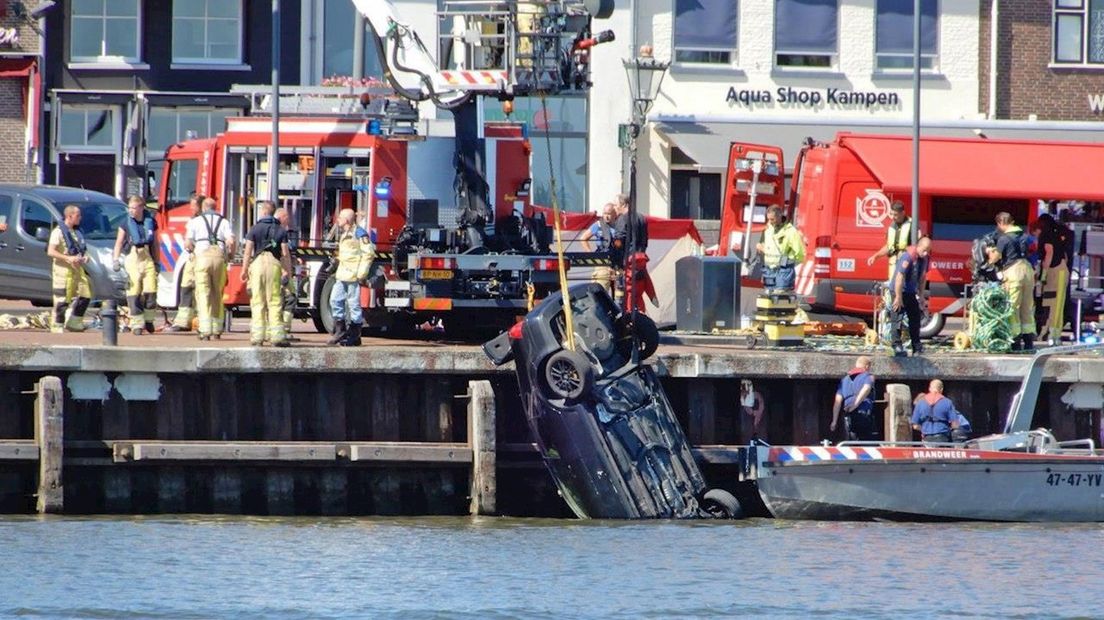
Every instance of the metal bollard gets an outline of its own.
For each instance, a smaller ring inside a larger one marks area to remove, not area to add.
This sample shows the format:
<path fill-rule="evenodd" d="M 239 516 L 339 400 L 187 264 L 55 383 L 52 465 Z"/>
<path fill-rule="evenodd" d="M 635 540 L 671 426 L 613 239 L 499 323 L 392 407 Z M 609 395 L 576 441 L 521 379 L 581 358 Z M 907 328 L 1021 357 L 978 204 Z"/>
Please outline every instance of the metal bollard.
<path fill-rule="evenodd" d="M 106 346 L 117 346 L 118 324 L 117 304 L 115 300 L 104 300 L 101 312 L 101 326 L 103 337 L 103 344 Z"/>

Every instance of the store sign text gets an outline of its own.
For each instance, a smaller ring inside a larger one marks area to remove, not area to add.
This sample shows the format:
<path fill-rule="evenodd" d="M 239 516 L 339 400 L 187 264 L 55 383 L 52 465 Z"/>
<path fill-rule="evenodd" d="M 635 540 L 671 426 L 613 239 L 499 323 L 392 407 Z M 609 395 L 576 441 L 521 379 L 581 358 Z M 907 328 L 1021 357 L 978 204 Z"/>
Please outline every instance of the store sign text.
<path fill-rule="evenodd" d="M 730 86 L 726 98 L 726 103 L 748 106 L 777 104 L 787 106 L 819 107 L 823 105 L 871 108 L 877 106 L 890 107 L 899 106 L 901 102 L 899 94 L 895 92 L 863 91 L 836 88 L 816 89 L 796 89 L 792 87 L 780 87 L 773 91 L 766 89 L 739 89 Z"/>
<path fill-rule="evenodd" d="M 0 28 L 0 46 L 6 46 L 13 47 L 18 45 L 20 40 L 18 30 L 15 28 Z"/>

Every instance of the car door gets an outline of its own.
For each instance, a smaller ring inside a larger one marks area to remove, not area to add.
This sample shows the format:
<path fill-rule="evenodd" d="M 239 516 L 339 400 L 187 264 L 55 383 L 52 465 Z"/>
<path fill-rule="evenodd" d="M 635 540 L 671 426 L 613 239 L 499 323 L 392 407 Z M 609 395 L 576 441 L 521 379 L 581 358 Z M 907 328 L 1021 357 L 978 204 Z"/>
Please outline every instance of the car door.
<path fill-rule="evenodd" d="M 9 192 L 0 192 L 0 296 L 7 297 L 16 297 L 13 286 L 14 282 L 14 274 L 13 263 L 16 253 L 14 240 L 16 236 L 15 211 L 15 197 Z"/>
<path fill-rule="evenodd" d="M 9 241 L 9 246 L 5 251 L 11 250 L 9 266 L 11 270 L 11 283 L 14 296 L 24 299 L 49 302 L 51 298 L 51 259 L 46 255 L 47 240 L 52 229 L 58 225 L 60 220 L 55 210 L 44 203 L 28 195 L 20 195 L 17 201 L 19 205 L 14 230 L 14 238 Z M 9 237 L 13 232 L 9 226 Z"/>

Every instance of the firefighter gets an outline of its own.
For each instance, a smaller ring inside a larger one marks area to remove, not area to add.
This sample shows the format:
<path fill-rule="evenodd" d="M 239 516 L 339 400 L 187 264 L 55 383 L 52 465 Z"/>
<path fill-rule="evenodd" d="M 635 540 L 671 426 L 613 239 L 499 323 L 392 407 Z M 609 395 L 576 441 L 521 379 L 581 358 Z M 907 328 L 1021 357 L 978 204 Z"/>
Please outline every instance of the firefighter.
<path fill-rule="evenodd" d="M 245 237 L 241 278 L 249 287 L 251 303 L 251 346 L 261 346 L 266 339 L 276 347 L 289 347 L 283 316 L 284 285 L 289 281 L 291 268 L 286 229 L 274 218 L 275 206 L 271 201 L 261 201 L 258 208 L 262 216 Z"/>
<path fill-rule="evenodd" d="M 888 278 L 892 279 L 896 269 L 897 257 L 910 245 L 911 225 L 911 220 L 906 214 L 904 204 L 900 201 L 894 201 L 890 208 L 892 221 L 887 230 L 886 244 L 867 259 L 867 265 L 872 266 L 877 259 L 884 256 L 888 257 Z"/>
<path fill-rule="evenodd" d="M 131 196 L 128 201 L 128 217 L 119 229 L 113 251 L 113 270 L 118 271 L 125 267 L 128 278 L 127 299 L 131 320 L 133 334 L 154 333 L 154 312 L 156 304 L 157 276 L 157 260 L 156 223 L 153 217 L 145 213 L 145 202 L 140 196 Z M 125 254 L 125 262 L 119 258 Z"/>
<path fill-rule="evenodd" d="M 227 256 L 233 254 L 235 240 L 225 219 L 217 212 L 215 199 L 205 197 L 201 215 L 188 222 L 186 243 L 187 249 L 195 255 L 195 290 L 199 328 L 199 340 L 208 341 L 213 337 L 220 340 L 224 319 L 224 309 L 222 298 L 227 273 L 226 262 Z"/>
<path fill-rule="evenodd" d="M 327 344 L 346 346 L 360 346 L 363 321 L 360 300 L 360 282 L 367 277 L 376 252 L 368 232 L 355 223 L 355 212 L 351 209 L 342 209 L 338 216 L 338 234 L 337 267 L 334 274 L 334 282 L 329 301 L 334 319 L 334 334 Z"/>
<path fill-rule="evenodd" d="M 998 268 L 997 277 L 1008 294 L 1012 312 L 1010 323 L 1010 333 L 1013 339 L 1012 350 L 1034 350 L 1035 323 L 1033 290 L 1034 286 L 1034 273 L 1027 259 L 1027 239 L 1022 228 L 1015 224 L 1011 215 L 1007 212 L 1000 212 L 995 218 L 998 235 L 995 241 L 987 247 L 988 262 Z"/>
<path fill-rule="evenodd" d="M 1052 346 L 1060 343 L 1065 319 L 1064 312 L 1066 289 L 1069 278 L 1066 243 L 1068 239 L 1064 237 L 1058 224 L 1051 214 L 1041 214 L 1033 227 L 1038 231 L 1038 242 L 1041 259 L 1041 267 L 1038 271 L 1038 277 L 1041 287 L 1041 304 L 1044 309 L 1038 337 L 1046 340 L 1047 344 Z"/>
<path fill-rule="evenodd" d="M 783 290 L 788 291 L 794 289 L 796 265 L 804 261 L 805 251 L 803 239 L 795 227 L 784 218 L 781 207 L 772 204 L 766 211 L 767 225 L 763 233 L 762 239 L 756 246 L 757 251 L 762 254 L 764 263 L 763 282 L 765 289 Z"/>
<path fill-rule="evenodd" d="M 282 317 L 288 342 L 299 340 L 292 335 L 292 325 L 297 299 L 294 279 L 289 277 L 282 287 Z M 274 217 L 287 232 L 289 248 L 294 246 L 293 235 L 298 234 L 290 230 L 288 210 L 283 207 L 275 209 Z"/>
<path fill-rule="evenodd" d="M 928 269 L 931 240 L 927 237 L 921 237 L 916 246 L 909 246 L 897 259 L 895 272 L 892 282 L 893 298 L 891 320 L 892 344 L 895 356 L 906 356 L 901 340 L 901 320 L 907 315 L 912 354 L 919 357 L 923 352 L 920 336 L 922 313 L 920 303 L 920 296 L 925 288 Z"/>
<path fill-rule="evenodd" d="M 192 320 L 195 315 L 195 273 L 194 269 L 195 263 L 194 254 L 189 252 L 181 269 L 180 293 L 178 310 L 172 325 L 165 330 L 171 332 L 191 331 L 192 327 Z M 193 220 L 200 215 L 202 203 L 206 198 L 202 195 L 193 195 L 189 201 L 190 215 Z"/>
<path fill-rule="evenodd" d="M 52 271 L 52 290 L 54 305 L 54 311 L 51 332 L 60 333 L 65 330 L 79 332 L 85 329 L 83 318 L 91 299 L 90 281 L 84 267 L 89 261 L 86 242 L 79 229 L 81 218 L 81 211 L 78 205 L 70 204 L 63 209 L 63 224 L 52 231 L 48 241 L 47 254 L 53 260 Z M 66 318 L 67 310 L 70 310 L 70 316 Z"/>

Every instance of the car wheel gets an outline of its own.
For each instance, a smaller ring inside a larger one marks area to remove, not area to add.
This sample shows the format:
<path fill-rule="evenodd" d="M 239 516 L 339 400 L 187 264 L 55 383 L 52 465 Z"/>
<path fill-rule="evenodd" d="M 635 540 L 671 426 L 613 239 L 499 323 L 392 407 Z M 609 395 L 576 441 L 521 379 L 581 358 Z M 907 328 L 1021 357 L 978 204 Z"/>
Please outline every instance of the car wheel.
<path fill-rule="evenodd" d="M 710 516 L 716 518 L 738 519 L 743 518 L 744 513 L 739 502 L 732 494 L 725 490 L 721 489 L 712 489 L 707 492 L 703 496 L 700 504 L 703 510 Z"/>
<path fill-rule="evenodd" d="M 640 359 L 644 360 L 650 357 L 657 351 L 659 343 L 659 332 L 656 323 L 649 317 L 642 314 L 638 314 L 633 325 L 633 334 L 638 343 L 640 355 Z"/>
<path fill-rule="evenodd" d="M 562 350 L 551 355 L 545 365 L 544 374 L 546 387 L 556 397 L 568 400 L 577 400 L 589 391 L 593 383 L 593 369 L 587 359 L 579 352 L 567 350 Z"/>
<path fill-rule="evenodd" d="M 946 318 L 942 313 L 936 313 L 922 318 L 921 330 L 920 331 L 921 338 L 928 339 L 938 335 L 943 329 L 945 324 Z"/>

